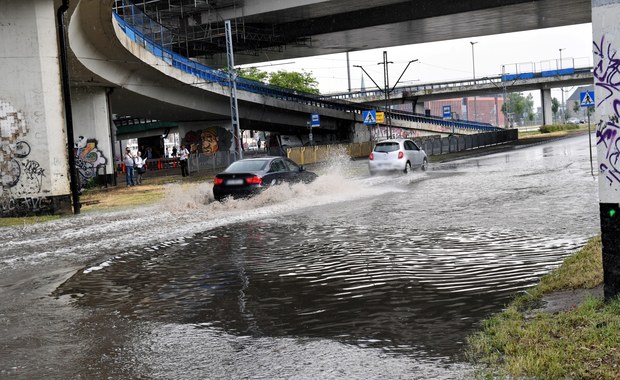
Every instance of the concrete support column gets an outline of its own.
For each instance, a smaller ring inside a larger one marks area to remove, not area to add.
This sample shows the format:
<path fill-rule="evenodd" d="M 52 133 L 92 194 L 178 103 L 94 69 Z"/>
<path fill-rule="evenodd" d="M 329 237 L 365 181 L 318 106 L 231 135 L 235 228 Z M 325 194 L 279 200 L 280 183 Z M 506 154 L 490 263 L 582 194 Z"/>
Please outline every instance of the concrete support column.
<path fill-rule="evenodd" d="M 371 141 L 372 135 L 371 137 L 371 132 L 374 126 L 375 125 L 369 125 L 361 123 L 354 123 L 354 132 L 351 141 L 354 143 L 363 143 Z"/>
<path fill-rule="evenodd" d="M 0 216 L 19 216 L 37 213 L 71 213 L 71 204 L 65 123 L 63 110 L 56 22 L 56 12 L 53 1 L 43 0 L 23 0 L 19 1 L 0 1 L 0 48 L 3 52 L 0 67 L 0 171 L 2 178 L 0 185 Z"/>
<path fill-rule="evenodd" d="M 551 89 L 541 89 L 541 99 L 543 118 L 543 125 L 549 125 L 553 124 L 552 100 L 551 93 Z"/>
<path fill-rule="evenodd" d="M 72 92 L 72 110 L 74 125 L 76 165 L 80 178 L 80 182 L 83 186 L 90 181 L 105 173 L 109 176 L 114 174 L 113 152 L 110 119 L 106 92 L 106 88 L 100 87 L 73 87 Z"/>
<path fill-rule="evenodd" d="M 617 71 L 617 60 L 616 53 L 620 48 L 620 25 L 617 21 L 620 17 L 620 0 L 592 0 L 592 23 L 593 27 L 594 79 L 596 108 L 594 120 L 597 128 L 596 135 L 597 153 L 599 169 L 598 177 L 599 191 L 601 228 L 603 251 L 604 294 L 606 299 L 610 300 L 620 294 L 620 159 L 620 128 L 617 123 L 620 116 L 620 109 L 617 105 L 620 101 L 620 86 L 615 78 Z"/>
<path fill-rule="evenodd" d="M 424 114 L 425 112 L 425 107 L 424 102 L 419 101 L 417 102 L 416 102 L 414 107 L 413 112 L 420 114 Z"/>

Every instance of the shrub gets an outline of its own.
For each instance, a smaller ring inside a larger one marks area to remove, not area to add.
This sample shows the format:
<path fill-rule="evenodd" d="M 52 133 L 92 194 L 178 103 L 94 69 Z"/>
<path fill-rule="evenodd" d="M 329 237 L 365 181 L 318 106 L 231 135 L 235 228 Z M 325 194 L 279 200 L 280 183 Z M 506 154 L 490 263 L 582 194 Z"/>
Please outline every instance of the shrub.
<path fill-rule="evenodd" d="M 580 128 L 579 125 L 544 125 L 546 126 L 541 126 L 540 129 L 539 129 L 541 133 L 548 133 L 562 131 L 571 130 L 575 130 Z"/>

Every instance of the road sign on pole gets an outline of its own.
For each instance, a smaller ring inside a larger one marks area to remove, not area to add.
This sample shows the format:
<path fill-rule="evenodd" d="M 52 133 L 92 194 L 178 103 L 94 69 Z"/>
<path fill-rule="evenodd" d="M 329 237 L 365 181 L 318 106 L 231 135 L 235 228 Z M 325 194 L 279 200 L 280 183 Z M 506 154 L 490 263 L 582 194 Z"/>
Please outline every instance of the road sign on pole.
<path fill-rule="evenodd" d="M 594 91 L 586 91 L 584 92 L 580 92 L 580 106 L 583 107 L 594 107 L 595 99 Z"/>
<path fill-rule="evenodd" d="M 376 117 L 377 119 L 376 111 L 374 110 L 369 110 L 367 111 L 363 111 L 363 119 L 364 124 L 376 124 L 377 122 Z"/>
<path fill-rule="evenodd" d="M 444 105 L 442 108 L 443 114 L 443 118 L 448 119 L 452 117 L 451 105 Z"/>
<path fill-rule="evenodd" d="M 319 114 L 313 113 L 315 114 L 311 114 L 311 127 L 319 127 L 320 125 L 320 118 Z"/>
<path fill-rule="evenodd" d="M 385 123 L 385 113 L 383 112 L 376 112 L 376 122 L 379 123 Z"/>

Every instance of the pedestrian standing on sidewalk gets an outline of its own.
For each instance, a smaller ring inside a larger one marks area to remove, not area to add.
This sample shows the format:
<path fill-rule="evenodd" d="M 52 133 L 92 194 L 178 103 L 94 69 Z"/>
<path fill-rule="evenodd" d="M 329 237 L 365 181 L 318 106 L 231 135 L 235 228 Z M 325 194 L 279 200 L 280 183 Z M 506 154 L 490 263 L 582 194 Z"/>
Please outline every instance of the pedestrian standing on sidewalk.
<path fill-rule="evenodd" d="M 131 152 L 130 148 L 126 148 L 126 152 L 124 158 L 124 162 L 126 169 L 126 177 L 127 187 L 134 186 L 134 157 L 132 153 Z"/>
<path fill-rule="evenodd" d="M 183 146 L 181 146 L 179 153 L 179 159 L 182 173 L 182 177 L 189 176 L 188 163 L 189 152 L 187 148 Z"/>
<path fill-rule="evenodd" d="M 145 165 L 147 160 L 142 158 L 142 154 L 139 150 L 136 157 L 135 158 L 135 162 L 136 184 L 141 186 L 142 182 L 142 177 L 146 170 Z"/>

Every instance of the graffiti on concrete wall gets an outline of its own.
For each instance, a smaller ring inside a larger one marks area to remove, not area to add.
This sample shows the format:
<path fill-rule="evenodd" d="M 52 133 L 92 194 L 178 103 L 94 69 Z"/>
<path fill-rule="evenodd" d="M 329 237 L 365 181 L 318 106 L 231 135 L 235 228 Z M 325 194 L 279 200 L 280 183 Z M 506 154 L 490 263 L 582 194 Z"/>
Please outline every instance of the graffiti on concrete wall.
<path fill-rule="evenodd" d="M 2 175 L 1 192 L 3 197 L 27 194 L 38 193 L 42 191 L 42 181 L 45 176 L 45 168 L 42 167 L 39 162 L 30 157 L 31 152 L 31 148 L 29 143 L 25 141 L 28 133 L 28 128 L 23 114 L 19 112 L 9 103 L 0 99 L 0 149 L 1 153 L 0 164 L 0 170 Z"/>
<path fill-rule="evenodd" d="M 97 170 L 100 165 L 105 165 L 108 161 L 98 148 L 98 143 L 96 139 L 88 139 L 83 136 L 79 136 L 78 140 L 75 144 L 74 152 L 75 156 L 75 163 L 80 179 L 80 183 L 82 187 L 86 186 L 90 179 L 94 178 L 97 174 Z"/>
<path fill-rule="evenodd" d="M 219 150 L 219 140 L 217 130 L 217 128 L 211 128 L 203 130 L 201 133 L 202 149 L 204 154 L 211 155 L 216 154 Z"/>
<path fill-rule="evenodd" d="M 52 201 L 48 197 L 35 195 L 43 191 L 43 179 L 46 175 L 46 170 L 40 163 L 31 157 L 31 146 L 26 140 L 29 130 L 22 112 L 18 111 L 8 102 L 0 99 L 0 171 L 1 175 L 0 190 L 0 211 L 2 216 L 10 215 L 27 212 L 35 212 L 50 206 Z"/>
<path fill-rule="evenodd" d="M 232 137 L 232 133 L 224 128 L 218 127 L 213 127 L 202 130 L 187 132 L 183 140 L 183 145 L 190 145 L 192 153 L 201 153 L 208 156 L 213 155 L 220 151 L 228 150 L 231 145 Z"/>
<path fill-rule="evenodd" d="M 620 191 L 620 74 L 620 56 L 617 56 L 617 50 L 613 45 L 605 40 L 605 34 L 597 41 L 593 41 L 595 62 L 593 73 L 597 92 L 597 106 L 606 111 L 598 114 L 606 114 L 597 121 L 596 139 L 599 155 L 599 165 L 601 176 L 605 178 L 606 187 L 616 191 Z"/>
<path fill-rule="evenodd" d="M 420 132 L 418 130 L 408 129 L 396 127 L 391 127 L 391 138 L 405 138 L 412 139 L 420 136 Z M 387 139 L 389 134 L 388 127 L 384 126 L 373 127 L 372 134 L 374 139 L 377 140 L 383 139 Z"/>
<path fill-rule="evenodd" d="M 24 197 L 20 198 L 0 197 L 0 210 L 2 216 L 21 216 L 53 209 L 53 202 L 51 197 Z"/>

